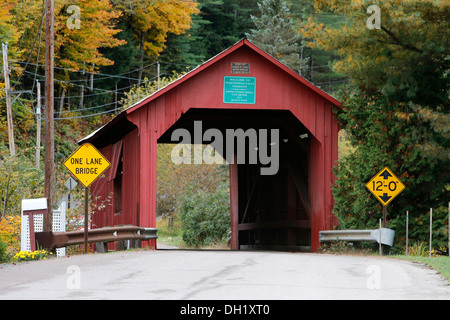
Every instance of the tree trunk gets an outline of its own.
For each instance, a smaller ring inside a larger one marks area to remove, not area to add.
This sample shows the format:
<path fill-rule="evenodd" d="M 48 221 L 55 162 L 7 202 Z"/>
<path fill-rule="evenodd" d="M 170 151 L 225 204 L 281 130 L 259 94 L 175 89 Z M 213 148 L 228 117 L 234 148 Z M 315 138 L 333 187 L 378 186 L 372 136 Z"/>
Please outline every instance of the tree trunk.
<path fill-rule="evenodd" d="M 144 45 L 145 33 L 143 32 L 141 33 L 140 52 L 140 63 L 139 61 L 140 67 L 138 75 L 138 86 L 142 85 L 141 84 L 143 71 L 144 63 L 144 58 L 145 52 Z"/>

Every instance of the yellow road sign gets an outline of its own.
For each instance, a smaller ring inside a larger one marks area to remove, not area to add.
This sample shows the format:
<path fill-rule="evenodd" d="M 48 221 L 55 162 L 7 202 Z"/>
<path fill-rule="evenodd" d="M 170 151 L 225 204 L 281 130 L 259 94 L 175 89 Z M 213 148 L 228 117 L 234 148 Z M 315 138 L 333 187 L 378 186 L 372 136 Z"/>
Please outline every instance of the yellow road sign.
<path fill-rule="evenodd" d="M 375 176 L 366 184 L 367 189 L 384 205 L 382 206 L 387 206 L 393 199 L 405 189 L 404 185 L 395 175 L 388 167 L 387 167 L 382 170 Z"/>
<path fill-rule="evenodd" d="M 105 171 L 109 168 L 110 162 L 91 144 L 88 143 L 81 146 L 64 162 L 64 166 L 86 187 L 88 187 Z"/>

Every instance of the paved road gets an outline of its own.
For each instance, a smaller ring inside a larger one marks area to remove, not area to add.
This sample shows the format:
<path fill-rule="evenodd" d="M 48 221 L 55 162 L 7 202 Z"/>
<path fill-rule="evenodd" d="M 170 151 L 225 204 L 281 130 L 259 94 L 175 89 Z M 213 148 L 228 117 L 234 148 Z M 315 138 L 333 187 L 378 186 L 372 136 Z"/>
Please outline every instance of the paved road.
<path fill-rule="evenodd" d="M 408 262 L 376 257 L 344 256 L 266 252 L 195 251 L 159 250 L 157 251 L 139 251 L 84 255 L 0 267 L 0 299 L 123 299 L 208 300 L 212 299 L 223 300 L 253 300 L 346 299 L 450 299 L 450 286 L 441 276 L 434 271 L 421 265 Z"/>

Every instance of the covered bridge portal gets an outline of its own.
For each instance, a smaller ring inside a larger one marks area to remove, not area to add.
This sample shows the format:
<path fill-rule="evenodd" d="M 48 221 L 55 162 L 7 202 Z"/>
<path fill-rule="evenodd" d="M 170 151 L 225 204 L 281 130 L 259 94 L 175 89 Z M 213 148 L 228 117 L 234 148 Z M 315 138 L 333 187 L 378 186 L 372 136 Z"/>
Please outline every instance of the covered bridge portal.
<path fill-rule="evenodd" d="M 332 229 L 337 223 L 332 214 L 333 200 L 331 186 L 334 182 L 333 168 L 338 156 L 338 125 L 332 110 L 341 104 L 247 40 L 243 40 L 169 85 L 124 111 L 109 123 L 80 142 L 89 142 L 95 145 L 112 163 L 105 176 L 95 182 L 91 189 L 93 200 L 106 199 L 108 195 L 113 194 L 112 204 L 93 217 L 93 227 L 99 227 L 128 224 L 145 227 L 156 227 L 156 153 L 158 143 L 170 143 L 173 131 L 181 128 L 195 136 L 195 125 L 200 123 L 203 132 L 211 128 L 225 135 L 229 129 L 257 132 L 268 131 L 268 150 L 276 154 L 271 154 L 273 161 L 278 160 L 276 174 L 262 174 L 261 168 L 268 167 L 267 162 L 259 161 L 253 164 L 235 161 L 230 166 L 230 189 L 232 244 L 232 250 L 257 248 L 270 249 L 286 249 L 296 251 L 316 251 L 319 246 L 319 231 Z M 277 141 L 269 133 L 278 131 Z M 239 156 L 235 146 L 234 160 Z M 156 240 L 148 245 L 156 248 Z"/>

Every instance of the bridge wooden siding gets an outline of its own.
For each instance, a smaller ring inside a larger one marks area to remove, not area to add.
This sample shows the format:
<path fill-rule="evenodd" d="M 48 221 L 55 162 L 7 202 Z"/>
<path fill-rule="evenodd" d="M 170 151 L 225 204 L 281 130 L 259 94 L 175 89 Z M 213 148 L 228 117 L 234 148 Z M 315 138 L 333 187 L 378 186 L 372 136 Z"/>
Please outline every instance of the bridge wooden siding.
<path fill-rule="evenodd" d="M 156 226 L 156 159 L 158 142 L 167 142 L 168 133 L 184 121 L 196 119 L 202 121 L 202 115 L 215 111 L 211 121 L 205 116 L 205 124 L 212 126 L 223 116 L 223 121 L 232 129 L 235 125 L 226 112 L 253 113 L 249 126 L 257 124 L 259 117 L 272 118 L 279 123 L 274 125 L 293 140 L 299 132 L 307 132 L 305 163 L 302 168 L 307 186 L 307 199 L 309 215 L 309 247 L 313 252 L 319 247 L 319 231 L 331 229 L 338 223 L 332 214 L 333 202 L 331 186 L 334 182 L 333 168 L 338 157 L 338 136 L 339 126 L 332 110 L 341 106 L 339 102 L 315 86 L 247 40 L 243 40 L 236 44 L 179 79 L 121 113 L 116 118 L 99 130 L 79 142 L 91 142 L 113 163 L 107 174 L 92 186 L 92 199 L 100 205 L 113 193 L 111 203 L 93 216 L 94 227 L 101 227 L 126 224 L 152 228 Z M 250 170 L 238 165 L 230 165 L 231 192 L 232 248 L 239 249 L 239 234 L 251 225 L 239 227 L 249 195 L 238 191 L 242 186 L 251 184 L 249 180 L 243 181 L 242 173 Z M 224 103 L 224 76 L 243 76 L 256 78 L 256 104 L 234 104 Z M 251 73 L 243 75 L 231 74 L 231 63 L 249 63 Z M 292 178 L 293 174 L 287 174 L 281 183 L 296 187 Z M 301 194 L 288 190 L 292 195 L 286 200 L 291 206 Z M 287 166 L 297 165 L 291 160 L 286 161 Z M 148 245 L 156 248 L 156 241 L 150 241 Z M 264 191 L 265 185 L 257 188 Z M 293 124 L 285 125 L 286 120 Z M 295 125 L 292 118 L 300 124 Z M 283 222 L 278 222 L 280 229 Z"/>

